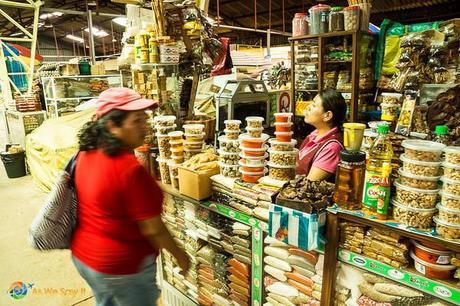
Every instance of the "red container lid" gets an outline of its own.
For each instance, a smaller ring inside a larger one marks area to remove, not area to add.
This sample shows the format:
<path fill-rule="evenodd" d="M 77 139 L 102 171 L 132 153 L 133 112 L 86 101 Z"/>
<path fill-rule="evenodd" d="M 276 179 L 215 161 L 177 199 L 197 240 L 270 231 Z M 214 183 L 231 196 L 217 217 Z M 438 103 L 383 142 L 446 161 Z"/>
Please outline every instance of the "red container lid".
<path fill-rule="evenodd" d="M 310 8 L 311 11 L 326 11 L 330 10 L 330 6 L 329 5 L 319 4 Z"/>
<path fill-rule="evenodd" d="M 295 13 L 295 18 L 298 18 L 307 16 L 307 14 L 302 12 L 300 13 Z"/>
<path fill-rule="evenodd" d="M 360 7 L 357 5 L 354 5 L 346 7 L 342 10 L 360 10 Z"/>

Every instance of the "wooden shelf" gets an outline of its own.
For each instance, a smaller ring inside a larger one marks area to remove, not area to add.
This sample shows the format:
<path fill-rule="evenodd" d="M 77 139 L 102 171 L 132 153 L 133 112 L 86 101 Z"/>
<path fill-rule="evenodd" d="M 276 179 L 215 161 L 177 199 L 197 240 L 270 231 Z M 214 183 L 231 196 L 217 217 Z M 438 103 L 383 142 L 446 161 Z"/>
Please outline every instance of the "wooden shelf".
<path fill-rule="evenodd" d="M 358 33 L 358 31 L 342 31 L 338 32 L 332 32 L 317 34 L 306 35 L 302 36 L 295 37 L 291 37 L 287 40 L 291 41 L 294 41 L 307 39 L 311 39 L 323 37 L 336 37 L 352 35 L 356 33 Z"/>
<path fill-rule="evenodd" d="M 350 60 L 326 60 L 325 63 L 328 64 L 335 64 L 348 63 L 352 63 L 352 61 Z"/>

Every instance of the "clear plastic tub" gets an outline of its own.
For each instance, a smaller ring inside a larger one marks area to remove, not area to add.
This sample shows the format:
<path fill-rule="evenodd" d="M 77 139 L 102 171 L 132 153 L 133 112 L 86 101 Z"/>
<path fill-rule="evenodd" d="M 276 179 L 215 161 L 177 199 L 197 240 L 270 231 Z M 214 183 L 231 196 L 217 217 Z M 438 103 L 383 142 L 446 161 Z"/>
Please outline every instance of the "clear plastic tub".
<path fill-rule="evenodd" d="M 179 180 L 178 176 L 176 177 L 171 177 L 171 184 L 173 188 L 178 189 L 179 189 Z"/>
<path fill-rule="evenodd" d="M 295 166 L 281 166 L 270 162 L 269 164 L 268 162 L 269 170 L 269 177 L 278 180 L 285 181 L 289 181 L 295 178 L 296 173 Z"/>
<path fill-rule="evenodd" d="M 453 239 L 460 239 L 460 225 L 450 223 L 440 220 L 438 216 L 436 216 L 433 218 L 436 225 L 436 232 L 443 238 L 452 240 Z"/>
<path fill-rule="evenodd" d="M 460 210 L 460 196 L 452 194 L 449 193 L 442 190 L 441 191 L 440 193 L 441 197 L 441 204 L 446 207 Z"/>
<path fill-rule="evenodd" d="M 291 151 L 278 151 L 271 149 L 268 150 L 270 157 L 270 162 L 273 164 L 280 166 L 295 166 L 296 162 L 296 156 L 298 153 L 298 149 L 295 149 Z"/>
<path fill-rule="evenodd" d="M 169 161 L 168 159 L 162 158 L 157 158 L 157 161 L 159 165 L 160 171 L 160 176 L 162 183 L 167 184 L 171 184 L 171 180 L 168 163 Z"/>
<path fill-rule="evenodd" d="M 203 146 L 203 142 L 201 141 L 185 141 L 184 144 L 184 150 L 201 150 Z"/>
<path fill-rule="evenodd" d="M 226 129 L 224 130 L 225 136 L 225 137 L 229 139 L 234 140 L 238 139 L 238 138 L 240 134 L 240 130 L 230 130 Z"/>
<path fill-rule="evenodd" d="M 289 122 L 276 122 L 274 123 L 276 131 L 277 132 L 292 132 L 292 129 L 293 123 Z"/>
<path fill-rule="evenodd" d="M 329 20 L 330 6 L 321 4 L 317 4 L 319 5 L 314 6 L 309 9 L 310 17 L 310 34 L 317 34 L 324 33 L 328 32 L 329 28 Z"/>
<path fill-rule="evenodd" d="M 218 150 L 219 158 L 220 162 L 230 165 L 237 165 L 239 161 L 239 153 L 227 152 L 220 150 Z"/>
<path fill-rule="evenodd" d="M 240 147 L 244 155 L 250 157 L 260 157 L 265 156 L 268 146 L 265 145 L 261 148 L 252 148 Z"/>
<path fill-rule="evenodd" d="M 268 139 L 270 135 L 265 134 L 261 134 L 261 136 L 259 137 L 251 137 L 251 136 L 247 134 L 243 134 L 238 137 L 241 141 L 242 147 L 247 148 L 261 148 Z"/>
<path fill-rule="evenodd" d="M 260 172 L 250 172 L 244 171 L 241 169 L 239 169 L 239 170 L 242 175 L 242 179 L 244 182 L 253 183 L 257 183 L 260 178 L 264 176 L 267 172 L 267 170 L 265 167 L 264 171 Z"/>
<path fill-rule="evenodd" d="M 405 154 L 400 155 L 400 159 L 403 163 L 403 170 L 410 173 L 421 176 L 438 176 L 440 172 L 440 170 L 441 162 L 425 162 L 417 160 L 414 160 L 407 158 Z"/>
<path fill-rule="evenodd" d="M 420 229 L 429 229 L 433 227 L 433 216 L 436 214 L 437 210 L 436 208 L 425 209 L 419 208 L 415 208 L 410 206 L 404 205 L 398 201 L 392 200 L 393 208 L 393 216 L 396 221 L 402 224 Z"/>
<path fill-rule="evenodd" d="M 251 137 L 257 138 L 261 137 L 262 133 L 264 129 L 262 128 L 252 128 L 248 127 L 246 128 L 247 134 Z"/>
<path fill-rule="evenodd" d="M 203 134 L 205 126 L 202 124 L 187 124 L 182 126 L 185 132 L 185 134 L 199 134 L 199 135 Z"/>
<path fill-rule="evenodd" d="M 184 148 L 184 160 L 188 160 L 195 155 L 202 153 L 202 149 L 190 149 Z"/>
<path fill-rule="evenodd" d="M 359 29 L 360 25 L 360 7 L 356 5 L 351 5 L 353 6 L 345 7 L 343 11 L 344 13 L 344 25 L 345 31 L 354 31 Z"/>
<path fill-rule="evenodd" d="M 449 146 L 444 148 L 445 157 L 445 161 L 453 164 L 460 165 L 460 146 Z"/>
<path fill-rule="evenodd" d="M 267 163 L 265 162 L 259 165 L 255 164 L 248 164 L 240 160 L 238 163 L 239 165 L 241 170 L 247 172 L 253 172 L 258 173 L 263 172 L 265 167 Z"/>
<path fill-rule="evenodd" d="M 183 140 L 176 141 L 172 141 L 170 140 L 169 142 L 171 150 L 174 149 L 182 149 L 183 151 L 183 144 L 184 144 Z"/>
<path fill-rule="evenodd" d="M 405 149 L 405 156 L 410 159 L 415 160 L 427 162 L 436 162 L 441 160 L 441 156 L 445 145 L 436 142 L 421 140 L 404 140 L 401 144 Z"/>
<path fill-rule="evenodd" d="M 447 250 L 440 250 L 432 248 L 417 242 L 413 240 L 410 240 L 414 246 L 414 252 L 416 256 L 420 259 L 433 264 L 449 265 L 451 260 L 456 254 Z"/>
<path fill-rule="evenodd" d="M 178 164 L 182 164 L 184 160 L 184 152 L 180 152 L 182 153 L 179 155 L 172 155 L 171 158 L 172 159 L 174 163 Z"/>
<path fill-rule="evenodd" d="M 455 180 L 460 181 L 460 165 L 458 165 L 446 162 L 444 162 L 440 165 L 443 167 L 444 171 L 444 177 Z"/>
<path fill-rule="evenodd" d="M 240 143 L 238 139 L 230 139 L 225 136 L 220 136 L 218 139 L 220 147 L 220 149 L 226 152 L 231 152 L 236 153 L 240 152 L 240 147 L 239 149 Z"/>
<path fill-rule="evenodd" d="M 163 126 L 155 125 L 155 130 L 160 134 L 168 134 L 174 130 L 177 126 L 175 123 L 174 125 L 168 126 Z"/>
<path fill-rule="evenodd" d="M 276 136 L 276 140 L 282 142 L 290 142 L 292 139 L 293 132 L 274 132 L 275 136 Z"/>
<path fill-rule="evenodd" d="M 430 263 L 418 258 L 411 250 L 410 255 L 414 260 L 414 266 L 417 271 L 422 274 L 431 279 L 450 279 L 455 271 L 457 266 L 451 265 L 443 265 Z"/>
<path fill-rule="evenodd" d="M 176 116 L 172 116 L 166 115 L 168 116 L 158 116 L 154 117 L 153 121 L 155 125 L 162 126 L 171 126 L 175 124 Z"/>
<path fill-rule="evenodd" d="M 292 151 L 297 143 L 297 140 L 293 139 L 289 142 L 281 142 L 276 140 L 276 138 L 272 138 L 268 141 L 271 146 L 271 150 L 272 149 L 276 151 Z"/>
<path fill-rule="evenodd" d="M 175 157 L 177 158 L 182 157 L 183 159 L 184 150 L 183 146 L 182 148 L 171 148 L 171 158 L 175 158 Z"/>
<path fill-rule="evenodd" d="M 396 121 L 398 117 L 398 113 L 401 107 L 400 105 L 396 104 L 383 104 L 382 102 L 381 107 L 381 120 L 390 121 Z"/>
<path fill-rule="evenodd" d="M 170 176 L 172 178 L 178 177 L 178 168 L 180 165 L 181 164 L 177 164 L 171 159 L 172 160 L 168 160 L 168 164 Z"/>
<path fill-rule="evenodd" d="M 431 190 L 426 190 L 414 188 L 402 185 L 399 181 L 395 181 L 394 184 L 396 188 L 395 200 L 403 205 L 415 208 L 430 209 L 434 208 L 437 204 L 438 196 L 439 189 Z"/>
<path fill-rule="evenodd" d="M 268 154 L 263 155 L 265 156 L 259 157 L 250 157 L 243 155 L 245 154 L 240 153 L 239 156 L 242 158 L 241 161 L 244 164 L 258 166 L 265 165 L 266 161 L 266 159 L 268 156 Z"/>
<path fill-rule="evenodd" d="M 443 191 L 447 192 L 447 193 L 460 196 L 460 181 L 454 180 L 448 178 L 443 176 L 440 180 L 443 182 Z"/>
<path fill-rule="evenodd" d="M 227 130 L 240 130 L 241 121 L 239 120 L 225 120 L 224 123 Z"/>
<path fill-rule="evenodd" d="M 430 176 L 421 176 L 415 175 L 409 172 L 407 172 L 399 168 L 398 172 L 400 176 L 400 181 L 403 185 L 415 188 L 422 189 L 432 189 L 430 190 L 438 189 L 438 183 L 440 176 L 428 177 Z"/>
<path fill-rule="evenodd" d="M 254 117 L 246 117 L 247 127 L 254 128 L 262 128 L 263 126 L 263 121 L 266 120 L 262 117 L 256 117 L 252 116 Z"/>
<path fill-rule="evenodd" d="M 170 137 L 170 141 L 182 141 L 183 139 L 183 135 L 185 134 L 181 131 L 173 131 L 166 134 Z"/>
<path fill-rule="evenodd" d="M 237 165 L 230 165 L 223 163 L 219 163 L 220 169 L 220 173 L 224 176 L 232 178 L 238 178 L 240 177 L 239 166 Z"/>
<path fill-rule="evenodd" d="M 170 139 L 168 135 L 160 134 L 156 134 L 157 140 L 158 142 L 159 154 L 161 158 L 169 158 L 171 154 L 170 149 L 170 145 L 169 143 Z"/>
<path fill-rule="evenodd" d="M 298 36 L 307 35 L 308 33 L 308 17 L 306 13 L 296 13 L 292 21 L 292 36 L 294 37 Z"/>
<path fill-rule="evenodd" d="M 277 122 L 292 122 L 293 113 L 276 113 L 274 115 L 276 123 Z"/>
<path fill-rule="evenodd" d="M 204 141 L 204 139 L 206 135 L 205 133 L 199 134 L 187 134 L 186 132 L 185 136 L 186 140 L 190 142 L 195 142 L 202 141 L 200 142 Z"/>
<path fill-rule="evenodd" d="M 438 204 L 437 207 L 439 211 L 439 219 L 446 222 L 458 225 L 460 225 L 460 209 L 455 209 L 443 206 L 442 204 Z"/>
<path fill-rule="evenodd" d="M 401 100 L 402 94 L 396 93 L 383 93 L 381 94 L 382 98 L 382 103 L 387 104 L 400 104 L 401 102 Z"/>

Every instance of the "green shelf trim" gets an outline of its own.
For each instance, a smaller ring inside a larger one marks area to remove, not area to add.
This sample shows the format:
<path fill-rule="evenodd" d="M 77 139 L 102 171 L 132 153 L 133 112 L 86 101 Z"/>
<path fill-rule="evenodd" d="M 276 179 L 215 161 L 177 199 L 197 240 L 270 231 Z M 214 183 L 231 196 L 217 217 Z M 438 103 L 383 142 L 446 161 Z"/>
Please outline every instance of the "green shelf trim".
<path fill-rule="evenodd" d="M 376 274 L 424 292 L 449 302 L 456 304 L 460 301 L 460 288 L 449 285 L 403 269 L 398 269 L 383 263 L 355 253 L 348 250 L 339 249 L 338 254 L 338 259 L 343 262 Z"/>
<path fill-rule="evenodd" d="M 262 305 L 262 297 L 263 273 L 262 266 L 263 258 L 262 260 L 263 248 L 263 232 L 258 228 L 252 227 L 252 266 L 251 264 L 252 271 L 252 282 L 251 291 L 252 301 L 251 305 L 257 306 L 258 305 Z"/>

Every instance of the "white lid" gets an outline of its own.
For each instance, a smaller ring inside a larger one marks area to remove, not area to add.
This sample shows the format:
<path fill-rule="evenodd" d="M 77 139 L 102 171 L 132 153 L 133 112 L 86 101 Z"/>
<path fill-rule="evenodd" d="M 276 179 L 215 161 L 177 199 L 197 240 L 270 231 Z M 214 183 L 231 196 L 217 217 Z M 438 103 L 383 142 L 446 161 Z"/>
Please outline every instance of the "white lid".
<path fill-rule="evenodd" d="M 217 164 L 221 167 L 228 168 L 237 168 L 240 166 L 236 165 L 228 164 L 221 162 L 220 162 Z"/>
<path fill-rule="evenodd" d="M 158 157 L 157 158 L 156 160 L 160 163 L 168 163 L 170 159 Z"/>
<path fill-rule="evenodd" d="M 248 156 L 243 153 L 245 152 L 240 152 L 239 155 L 241 158 L 255 160 L 259 159 L 262 160 L 266 160 L 264 159 L 268 158 L 268 153 L 264 153 L 266 154 L 263 156 Z"/>
<path fill-rule="evenodd" d="M 294 135 L 293 134 L 292 130 L 291 132 L 274 132 L 275 135 L 286 136 Z"/>
<path fill-rule="evenodd" d="M 178 126 L 175 124 L 167 126 L 155 125 L 154 128 L 157 129 L 174 129 Z"/>
<path fill-rule="evenodd" d="M 239 134 L 241 130 L 240 129 L 236 130 L 232 130 L 224 129 L 224 133 L 227 134 L 235 134 L 235 133 Z"/>
<path fill-rule="evenodd" d="M 448 178 L 444 176 L 443 175 L 440 179 L 442 182 L 451 184 L 455 184 L 460 185 L 460 181 Z"/>
<path fill-rule="evenodd" d="M 268 172 L 267 168 L 264 168 L 264 171 L 260 172 L 253 172 L 243 171 L 240 167 L 239 172 L 246 175 L 255 176 L 262 176 Z"/>
<path fill-rule="evenodd" d="M 226 152 L 221 149 L 220 149 L 216 151 L 219 153 L 217 154 L 224 156 L 238 156 L 239 154 L 239 152 Z"/>
<path fill-rule="evenodd" d="M 451 169 L 455 169 L 460 170 L 460 165 L 454 164 L 444 161 L 445 162 L 442 162 L 441 166 L 445 168 Z"/>
<path fill-rule="evenodd" d="M 204 129 L 205 127 L 205 125 L 201 124 L 187 124 L 182 126 L 184 127 L 182 128 L 187 129 Z"/>
<path fill-rule="evenodd" d="M 438 181 L 441 176 L 423 176 L 415 175 L 409 172 L 405 171 L 401 168 L 399 168 L 398 171 L 398 173 L 402 176 L 419 180 L 432 181 Z"/>
<path fill-rule="evenodd" d="M 185 137 L 202 137 L 206 136 L 206 133 L 196 134 L 190 134 L 184 133 Z"/>
<path fill-rule="evenodd" d="M 274 113 L 275 118 L 276 117 L 280 116 L 281 117 L 292 117 L 293 115 L 293 113 L 286 113 L 283 112 L 279 113 Z"/>
<path fill-rule="evenodd" d="M 185 147 L 184 150 L 186 152 L 202 152 L 202 149 L 190 149 Z"/>
<path fill-rule="evenodd" d="M 447 153 L 460 153 L 460 146 L 448 146 L 444 148 L 444 152 Z"/>
<path fill-rule="evenodd" d="M 235 120 L 234 119 L 230 120 L 226 120 L 225 119 L 224 124 L 230 124 L 232 123 L 239 124 L 243 123 L 239 120 Z"/>
<path fill-rule="evenodd" d="M 447 265 L 435 264 L 427 262 L 419 258 L 415 255 L 413 251 L 412 252 L 411 250 L 410 255 L 414 260 L 415 261 L 423 265 L 424 266 L 438 270 L 453 270 L 457 268 L 456 266 L 452 265 Z"/>
<path fill-rule="evenodd" d="M 271 154 L 287 154 L 294 155 L 298 154 L 298 152 L 299 150 L 295 148 L 291 151 L 278 151 L 271 148 L 267 151 Z"/>
<path fill-rule="evenodd" d="M 182 143 L 184 143 L 184 145 L 194 145 L 203 144 L 203 141 L 190 141 L 186 140 Z"/>
<path fill-rule="evenodd" d="M 404 148 L 421 151 L 423 151 L 442 152 L 445 147 L 445 145 L 440 143 L 430 141 L 422 140 L 404 140 L 401 144 Z"/>
<path fill-rule="evenodd" d="M 291 126 L 294 124 L 291 122 L 275 122 L 274 125 L 277 126 Z"/>
<path fill-rule="evenodd" d="M 168 136 L 173 137 L 182 137 L 184 134 L 184 132 L 180 131 L 171 131 L 173 132 L 169 132 L 168 135 Z"/>
<path fill-rule="evenodd" d="M 296 168 L 296 167 L 295 163 L 294 165 L 281 165 L 274 163 L 270 161 L 268 164 L 269 167 L 272 168 L 278 168 L 283 169 Z"/>
<path fill-rule="evenodd" d="M 261 134 L 261 137 L 252 137 L 248 134 L 241 134 L 239 137 L 239 139 L 244 141 L 261 142 L 265 142 L 269 139 L 269 135 L 265 134 Z"/>
<path fill-rule="evenodd" d="M 440 203 L 438 203 L 436 207 L 438 208 L 438 210 L 446 211 L 450 213 L 459 214 L 460 214 L 460 209 L 456 209 L 447 207 L 443 205 Z"/>
<path fill-rule="evenodd" d="M 438 167 L 440 166 L 442 162 L 441 161 L 437 162 L 431 162 L 415 160 L 409 158 L 404 154 L 403 153 L 400 157 L 400 159 L 401 161 L 413 164 L 417 164 L 421 166 L 425 166 Z"/>
<path fill-rule="evenodd" d="M 262 128 L 253 128 L 248 126 L 245 128 L 248 132 L 251 131 L 262 131 L 264 130 L 263 126 Z"/>
<path fill-rule="evenodd" d="M 163 121 L 169 121 L 174 120 L 174 121 L 176 120 L 176 116 L 172 115 L 158 115 L 160 116 L 156 116 L 153 118 L 154 122 Z"/>
<path fill-rule="evenodd" d="M 266 145 L 262 146 L 262 148 L 248 148 L 241 146 L 240 147 L 241 150 L 254 152 L 258 152 L 267 151 L 268 147 L 269 146 Z"/>
<path fill-rule="evenodd" d="M 394 183 L 394 184 L 396 187 L 406 191 L 417 193 L 433 194 L 439 192 L 439 189 L 430 190 L 420 189 L 415 188 L 403 185 L 398 181 L 400 180 L 396 180 Z"/>
<path fill-rule="evenodd" d="M 246 117 L 246 119 L 244 119 L 248 122 L 253 121 L 259 122 L 263 122 L 265 119 L 263 117 L 251 116 L 250 117 Z"/>
<path fill-rule="evenodd" d="M 410 134 L 410 136 L 415 138 L 426 139 L 428 136 L 429 135 L 425 133 L 411 132 L 410 132 L 409 136 Z"/>
<path fill-rule="evenodd" d="M 161 138 L 163 138 L 168 137 L 169 139 L 169 135 L 167 134 L 165 134 L 155 133 L 155 136 Z"/>
<path fill-rule="evenodd" d="M 460 229 L 460 224 L 457 224 L 444 221 L 440 219 L 439 218 L 438 216 L 434 216 L 433 219 L 434 222 L 441 225 L 458 229 Z"/>
<path fill-rule="evenodd" d="M 218 139 L 218 141 L 223 142 L 228 142 L 239 143 L 239 140 L 237 139 L 229 139 L 227 136 L 223 135 L 224 136 L 219 136 Z"/>
<path fill-rule="evenodd" d="M 416 241 L 411 239 L 411 243 L 418 248 L 419 248 L 424 251 L 437 255 L 448 255 L 452 256 L 456 253 L 449 251 L 444 251 L 438 250 L 424 246 L 425 245 L 420 244 Z"/>
<path fill-rule="evenodd" d="M 441 190 L 439 194 L 442 196 L 440 197 L 445 197 L 457 200 L 460 200 L 460 195 L 455 195 L 447 192 L 443 190 Z"/>
<path fill-rule="evenodd" d="M 242 161 L 241 159 L 238 163 L 241 166 L 245 167 L 256 168 L 264 167 L 268 164 L 266 162 L 259 164 L 247 164 L 243 162 Z"/>
<path fill-rule="evenodd" d="M 291 144 L 289 145 L 295 146 L 297 144 L 297 140 L 293 139 L 292 138 L 290 142 L 282 142 L 275 139 L 277 138 L 272 138 L 267 141 L 272 145 L 286 145 Z"/>
<path fill-rule="evenodd" d="M 171 146 L 170 151 L 173 152 L 183 152 L 184 148 L 183 147 L 181 148 L 172 148 Z"/>
<path fill-rule="evenodd" d="M 413 212 L 426 213 L 436 212 L 437 208 L 423 209 L 425 208 L 416 208 L 408 206 L 405 205 L 399 202 L 394 199 L 392 199 L 391 202 L 393 205 L 399 208 L 411 211 Z"/>
<path fill-rule="evenodd" d="M 391 93 L 385 92 L 380 94 L 382 95 L 380 96 L 390 96 L 400 98 L 402 97 L 402 94 L 398 93 Z"/>

